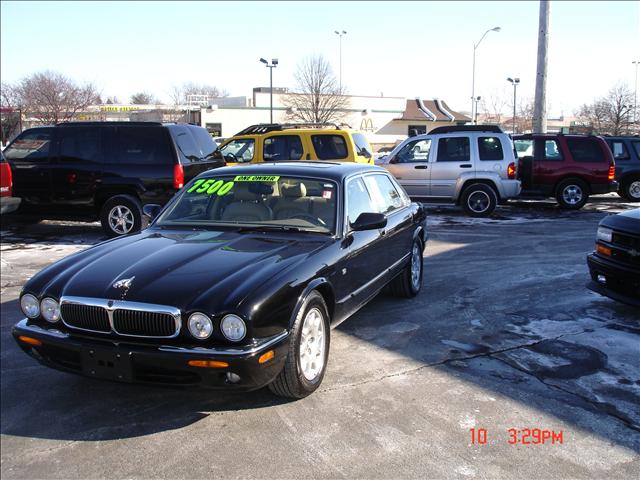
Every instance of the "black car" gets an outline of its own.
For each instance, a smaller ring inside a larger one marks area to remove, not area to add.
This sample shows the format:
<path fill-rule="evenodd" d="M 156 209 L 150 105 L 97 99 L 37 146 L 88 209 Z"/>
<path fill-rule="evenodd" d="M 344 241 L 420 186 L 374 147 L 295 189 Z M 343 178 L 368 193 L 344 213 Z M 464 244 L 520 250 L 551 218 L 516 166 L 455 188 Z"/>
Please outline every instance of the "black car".
<path fill-rule="evenodd" d="M 600 223 L 597 231 L 596 250 L 586 257 L 592 280 L 587 286 L 591 290 L 621 302 L 640 307 L 640 209 L 634 209 L 620 214 L 607 216 Z"/>
<path fill-rule="evenodd" d="M 149 122 L 69 122 L 50 127 L 31 128 L 21 133 L 4 151 L 13 172 L 14 194 L 22 199 L 21 212 L 34 214 L 41 218 L 66 218 L 95 220 L 99 218 L 106 233 L 110 236 L 122 235 L 141 230 L 143 203 L 164 204 L 189 180 L 206 170 L 224 165 L 224 159 L 214 155 L 217 146 L 204 128 L 186 124 L 165 124 Z"/>
<path fill-rule="evenodd" d="M 622 136 L 620 137 L 604 137 L 613 154 L 616 164 L 616 179 L 619 184 L 619 188 L 618 192 L 621 197 L 633 202 L 640 202 L 640 136 Z"/>
<path fill-rule="evenodd" d="M 46 366 L 99 378 L 176 385 L 198 385 L 244 390 L 256 389 L 268 384 L 278 395 L 300 398 L 312 393 L 323 379 L 329 350 L 330 328 L 348 318 L 388 284 L 392 293 L 409 298 L 418 294 L 422 284 L 423 250 L 427 238 L 425 209 L 411 201 L 392 176 L 379 167 L 353 163 L 295 162 L 221 168 L 198 176 L 161 210 L 159 205 L 145 205 L 145 214 L 156 219 L 143 232 L 107 241 L 50 265 L 27 282 L 19 298 L 26 317 L 13 328 L 13 335 L 24 350 Z"/>

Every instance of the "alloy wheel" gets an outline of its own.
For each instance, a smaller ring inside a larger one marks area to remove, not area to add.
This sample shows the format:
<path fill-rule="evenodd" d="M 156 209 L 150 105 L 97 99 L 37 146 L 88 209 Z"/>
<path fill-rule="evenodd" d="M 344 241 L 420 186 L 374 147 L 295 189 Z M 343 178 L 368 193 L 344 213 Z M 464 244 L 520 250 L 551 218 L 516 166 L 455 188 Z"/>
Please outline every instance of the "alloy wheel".
<path fill-rule="evenodd" d="M 577 205 L 582 201 L 583 195 L 582 189 L 578 185 L 573 184 L 567 185 L 564 189 L 562 193 L 563 199 L 567 205 Z"/>
<path fill-rule="evenodd" d="M 325 363 L 325 324 L 323 316 L 320 310 L 314 307 L 307 312 L 302 327 L 299 350 L 300 366 L 304 377 L 309 381 L 315 380 L 322 371 Z"/>
<path fill-rule="evenodd" d="M 414 291 L 418 291 L 420 287 L 422 267 L 422 259 L 420 253 L 420 248 L 418 243 L 414 243 L 412 252 L 411 267 L 411 283 Z"/>
<path fill-rule="evenodd" d="M 467 200 L 467 202 L 469 209 L 476 213 L 482 213 L 486 211 L 490 206 L 491 200 L 489 196 L 486 192 L 478 190 L 470 194 Z"/>
<path fill-rule="evenodd" d="M 118 234 L 123 235 L 129 233 L 132 229 L 134 225 L 134 216 L 132 211 L 127 207 L 123 205 L 118 205 L 111 209 L 108 216 L 109 225 L 112 230 Z"/>

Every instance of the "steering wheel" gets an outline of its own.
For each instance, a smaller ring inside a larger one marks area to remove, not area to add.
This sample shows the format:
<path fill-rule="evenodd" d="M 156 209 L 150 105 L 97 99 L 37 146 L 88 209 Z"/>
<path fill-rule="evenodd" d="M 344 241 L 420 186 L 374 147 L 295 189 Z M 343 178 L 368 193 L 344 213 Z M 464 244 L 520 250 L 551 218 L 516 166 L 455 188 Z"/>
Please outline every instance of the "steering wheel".
<path fill-rule="evenodd" d="M 301 213 L 292 216 L 291 219 L 300 219 L 308 221 L 314 225 L 326 227 L 326 223 L 319 218 L 311 216 L 313 215 Z"/>
<path fill-rule="evenodd" d="M 232 158 L 233 162 L 238 162 L 238 160 L 237 156 L 233 153 L 229 152 L 230 153 L 223 154 L 223 157 L 228 157 Z"/>

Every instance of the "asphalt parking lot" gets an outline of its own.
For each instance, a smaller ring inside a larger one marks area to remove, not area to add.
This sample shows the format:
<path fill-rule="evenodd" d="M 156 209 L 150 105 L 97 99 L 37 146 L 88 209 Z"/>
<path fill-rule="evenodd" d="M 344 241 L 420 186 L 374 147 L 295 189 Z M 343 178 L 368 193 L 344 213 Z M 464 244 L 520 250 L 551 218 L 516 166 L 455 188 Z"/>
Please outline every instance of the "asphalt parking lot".
<path fill-rule="evenodd" d="M 319 391 L 303 400 L 289 402 L 272 396 L 267 389 L 240 395 L 101 382 L 45 369 L 20 351 L 10 336 L 11 326 L 22 317 L 16 299 L 24 280 L 55 260 L 102 240 L 99 224 L 46 221 L 35 224 L 2 220 L 1 472 L 2 478 L 247 478 L 354 477 L 365 478 L 638 478 L 640 474 L 640 312 L 587 291 L 588 272 L 584 256 L 593 249 L 597 222 L 607 214 L 634 207 L 613 195 L 597 197 L 580 212 L 561 212 L 552 202 L 520 202 L 498 209 L 492 219 L 470 219 L 453 207 L 430 207 L 430 240 L 425 251 L 425 275 L 422 293 L 413 300 L 398 300 L 382 294 L 333 332 L 327 375 Z M 510 444 L 509 428 L 553 431 L 543 444 Z"/>

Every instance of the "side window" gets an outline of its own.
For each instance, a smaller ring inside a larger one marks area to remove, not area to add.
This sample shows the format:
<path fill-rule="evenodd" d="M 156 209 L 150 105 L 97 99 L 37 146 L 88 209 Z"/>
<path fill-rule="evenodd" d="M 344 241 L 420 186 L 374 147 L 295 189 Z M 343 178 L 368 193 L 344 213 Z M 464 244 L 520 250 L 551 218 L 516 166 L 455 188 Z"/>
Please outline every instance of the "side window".
<path fill-rule="evenodd" d="M 378 213 L 379 211 L 375 206 L 371 198 L 362 178 L 358 178 L 348 181 L 346 194 L 347 200 L 347 219 L 349 223 L 353 223 L 361 213 Z"/>
<path fill-rule="evenodd" d="M 364 135 L 359 133 L 353 133 L 352 135 L 356 148 L 356 153 L 361 156 L 363 156 L 367 158 L 371 158 L 372 154 L 372 149 L 368 141 Z"/>
<path fill-rule="evenodd" d="M 604 156 L 599 142 L 593 138 L 567 138 L 567 145 L 575 161 L 580 162 L 600 162 L 604 161 Z"/>
<path fill-rule="evenodd" d="M 196 145 L 199 149 L 202 155 L 202 158 L 206 160 L 214 154 L 218 147 L 212 137 L 207 130 L 201 127 L 187 127 L 187 129 L 195 139 Z"/>
<path fill-rule="evenodd" d="M 503 150 L 501 142 L 498 137 L 478 137 L 478 143 L 479 157 L 481 161 L 486 160 L 490 161 L 503 160 L 504 158 Z"/>
<path fill-rule="evenodd" d="M 544 160 L 559 161 L 563 160 L 563 156 L 557 142 L 554 140 L 544 140 Z"/>
<path fill-rule="evenodd" d="M 368 175 L 364 177 L 366 185 L 374 201 L 377 206 L 377 210 L 382 213 L 388 213 L 403 207 L 404 203 L 402 198 L 390 180 L 386 175 L 376 174 L 378 175 Z"/>
<path fill-rule="evenodd" d="M 515 139 L 514 144 L 518 159 L 527 156 L 533 156 L 533 147 L 534 143 L 532 139 Z"/>
<path fill-rule="evenodd" d="M 611 149 L 615 160 L 626 160 L 630 158 L 629 152 L 628 152 L 624 142 L 620 141 L 611 141 Z"/>
<path fill-rule="evenodd" d="M 231 141 L 222 147 L 220 150 L 226 161 L 231 162 L 248 163 L 253 159 L 255 142 L 254 139 L 236 139 Z"/>
<path fill-rule="evenodd" d="M 170 129 L 175 140 L 181 160 L 181 163 L 199 162 L 201 153 L 195 142 L 194 138 L 190 134 L 187 128 L 183 126 L 177 126 Z"/>
<path fill-rule="evenodd" d="M 74 127 L 61 127 L 57 131 L 59 142 L 59 161 L 66 163 L 97 163 L 102 162 L 103 157 L 100 148 L 100 131 L 98 128 Z"/>
<path fill-rule="evenodd" d="M 265 161 L 298 160 L 303 156 L 303 148 L 301 140 L 298 135 L 279 135 L 266 138 L 265 137 L 263 149 L 263 160 Z"/>
<path fill-rule="evenodd" d="M 437 162 L 446 162 L 450 161 L 457 162 L 470 162 L 470 143 L 468 137 L 448 137 L 446 138 L 440 138 L 438 142 L 438 149 Z"/>
<path fill-rule="evenodd" d="M 427 162 L 429 158 L 429 154 L 431 145 L 431 139 L 415 140 L 408 143 L 398 152 L 397 157 L 398 163 Z"/>
<path fill-rule="evenodd" d="M 632 141 L 632 144 L 636 153 L 636 157 L 640 157 L 640 141 Z"/>
<path fill-rule="evenodd" d="M 337 160 L 347 158 L 348 154 L 347 146 L 343 136 L 332 134 L 311 135 L 314 149 L 319 160 Z"/>
<path fill-rule="evenodd" d="M 170 164 L 174 162 L 169 143 L 168 133 L 163 127 L 118 127 L 117 132 L 118 146 L 119 153 L 117 157 L 120 163 L 127 164 L 149 165 L 154 164 Z"/>
<path fill-rule="evenodd" d="M 24 132 L 3 152 L 6 158 L 10 160 L 20 159 L 24 159 L 32 161 L 45 161 L 48 159 L 52 133 L 51 129 L 38 129 L 36 130 L 29 130 Z"/>

